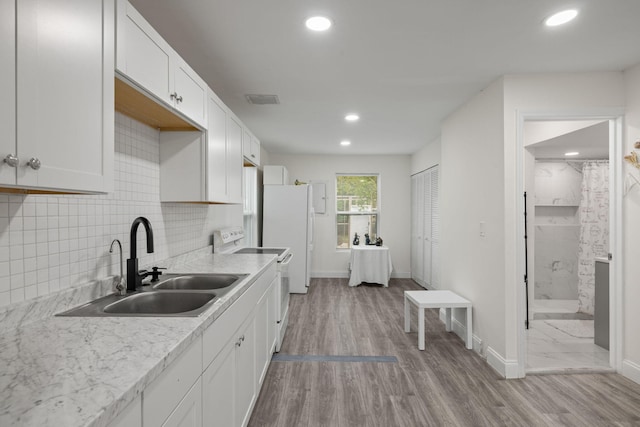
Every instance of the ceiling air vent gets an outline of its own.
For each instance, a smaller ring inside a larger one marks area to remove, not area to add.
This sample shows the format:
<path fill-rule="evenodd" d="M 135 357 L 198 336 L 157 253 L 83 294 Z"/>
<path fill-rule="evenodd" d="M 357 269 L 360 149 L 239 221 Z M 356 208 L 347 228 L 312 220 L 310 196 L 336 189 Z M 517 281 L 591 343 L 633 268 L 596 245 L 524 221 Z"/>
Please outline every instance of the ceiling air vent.
<path fill-rule="evenodd" d="M 279 104 L 279 100 L 277 95 L 272 95 L 250 94 L 245 95 L 248 102 L 255 105 L 272 105 Z"/>

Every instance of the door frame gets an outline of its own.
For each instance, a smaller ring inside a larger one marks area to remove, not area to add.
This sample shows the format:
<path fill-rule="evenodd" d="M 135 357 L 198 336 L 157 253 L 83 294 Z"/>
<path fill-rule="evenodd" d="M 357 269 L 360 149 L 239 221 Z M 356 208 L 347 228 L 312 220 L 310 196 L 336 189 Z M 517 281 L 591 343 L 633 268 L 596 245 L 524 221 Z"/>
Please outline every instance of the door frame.
<path fill-rule="evenodd" d="M 524 244 L 524 205 L 522 201 L 522 195 L 525 189 L 524 140 L 524 122 L 529 121 L 580 120 L 609 120 L 610 204 L 610 251 L 613 255 L 609 268 L 610 290 L 610 366 L 618 372 L 622 370 L 622 354 L 623 338 L 622 334 L 623 308 L 623 262 L 622 205 L 624 186 L 623 163 L 624 134 L 623 136 L 624 110 L 617 108 L 574 110 L 516 111 L 516 197 L 518 201 L 516 209 L 516 278 L 524 278 Z M 518 368 L 517 377 L 521 378 L 525 377 L 527 350 L 525 323 L 526 314 L 524 281 L 516 280 L 517 334 L 517 360 Z"/>

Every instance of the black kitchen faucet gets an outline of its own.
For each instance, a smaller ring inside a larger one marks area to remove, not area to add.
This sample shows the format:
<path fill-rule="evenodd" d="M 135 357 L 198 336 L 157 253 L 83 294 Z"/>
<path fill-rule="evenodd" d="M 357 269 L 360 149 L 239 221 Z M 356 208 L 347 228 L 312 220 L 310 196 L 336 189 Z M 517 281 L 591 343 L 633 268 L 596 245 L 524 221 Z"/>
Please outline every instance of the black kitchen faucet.
<path fill-rule="evenodd" d="M 146 245 L 147 253 L 154 253 L 154 246 L 153 233 L 150 222 L 145 217 L 138 217 L 132 223 L 130 235 L 130 259 L 127 260 L 127 291 L 135 291 L 137 287 L 142 286 L 142 281 L 148 274 L 147 270 L 138 271 L 137 244 L 136 238 L 138 226 L 141 224 L 144 226 L 146 234 Z"/>

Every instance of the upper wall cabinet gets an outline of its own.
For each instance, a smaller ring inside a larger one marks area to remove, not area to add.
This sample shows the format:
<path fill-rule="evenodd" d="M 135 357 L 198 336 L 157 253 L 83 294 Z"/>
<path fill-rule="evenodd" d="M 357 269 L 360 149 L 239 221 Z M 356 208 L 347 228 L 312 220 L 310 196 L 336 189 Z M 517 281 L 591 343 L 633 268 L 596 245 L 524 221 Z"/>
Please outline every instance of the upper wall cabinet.
<path fill-rule="evenodd" d="M 117 0 L 117 38 L 116 69 L 129 80 L 171 108 L 179 112 L 205 129 L 207 122 L 206 109 L 207 85 L 153 28 L 127 0 Z"/>
<path fill-rule="evenodd" d="M 2 134 L 0 145 L 0 185 L 6 190 L 24 189 L 37 191 L 93 193 L 108 192 L 112 187 L 114 136 L 114 94 L 113 81 L 114 39 L 114 0 L 0 0 L 0 85 L 3 95 L 0 111 Z"/>
<path fill-rule="evenodd" d="M 161 201 L 170 202 L 229 203 L 242 204 L 242 126 L 239 121 L 210 89 L 208 95 L 208 121 L 206 135 L 199 132 L 162 132 L 160 148 L 160 191 Z"/>
<path fill-rule="evenodd" d="M 243 155 L 246 161 L 250 164 L 256 166 L 260 166 L 260 142 L 248 129 L 244 128 L 243 132 L 242 145 Z"/>

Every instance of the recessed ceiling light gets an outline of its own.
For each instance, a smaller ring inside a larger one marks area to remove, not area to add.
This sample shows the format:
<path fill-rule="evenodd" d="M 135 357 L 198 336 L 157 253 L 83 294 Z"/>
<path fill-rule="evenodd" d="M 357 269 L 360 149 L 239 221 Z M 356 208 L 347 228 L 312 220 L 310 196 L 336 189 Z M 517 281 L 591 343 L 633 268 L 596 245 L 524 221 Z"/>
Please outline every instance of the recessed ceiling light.
<path fill-rule="evenodd" d="M 352 143 L 351 142 L 347 140 L 344 140 L 340 142 L 340 145 L 343 146 L 348 146 Z"/>
<path fill-rule="evenodd" d="M 345 116 L 345 120 L 351 122 L 353 122 L 359 120 L 359 115 L 355 114 L 349 114 Z"/>
<path fill-rule="evenodd" d="M 558 26 L 567 23 L 572 20 L 578 15 L 578 11 L 574 9 L 568 9 L 570 10 L 565 10 L 554 14 L 549 17 L 545 20 L 545 26 Z"/>
<path fill-rule="evenodd" d="M 323 16 L 315 16 L 307 19 L 305 23 L 307 28 L 313 31 L 317 31 L 319 32 L 328 30 L 332 24 L 331 20 Z"/>
<path fill-rule="evenodd" d="M 565 156 L 574 156 L 579 155 L 579 152 L 567 152 L 566 151 Z"/>

